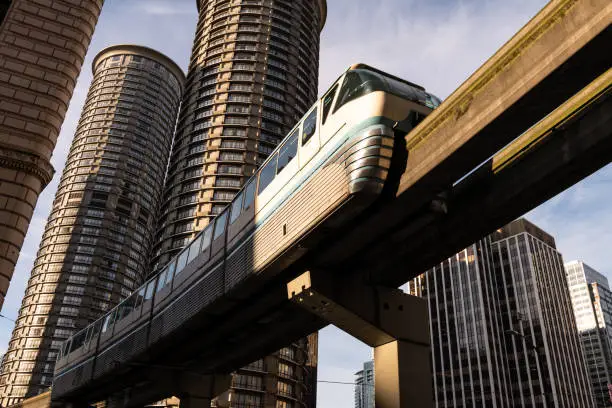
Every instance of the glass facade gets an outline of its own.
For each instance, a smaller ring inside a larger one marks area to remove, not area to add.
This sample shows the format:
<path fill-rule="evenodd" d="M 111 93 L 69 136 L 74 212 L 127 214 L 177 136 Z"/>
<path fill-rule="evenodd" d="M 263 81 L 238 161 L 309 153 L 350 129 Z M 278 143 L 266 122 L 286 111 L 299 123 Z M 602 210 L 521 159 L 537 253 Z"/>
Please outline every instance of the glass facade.
<path fill-rule="evenodd" d="M 355 373 L 355 405 L 354 403 L 355 408 L 375 408 L 375 400 L 374 387 L 375 383 L 374 376 L 374 360 L 363 363 L 363 369 Z"/>
<path fill-rule="evenodd" d="M 572 304 L 582 345 L 584 349 L 590 380 L 592 385 L 594 398 L 598 407 L 608 407 L 612 405 L 612 297 L 607 278 L 586 264 L 580 261 L 572 261 L 565 264 L 566 276 L 571 295 Z"/>
<path fill-rule="evenodd" d="M 3 364 L 0 379 L 2 405 L 7 406 L 27 397 L 39 394 L 50 386 L 58 348 L 63 340 L 90 323 L 118 303 L 145 280 L 153 240 L 156 214 L 160 205 L 163 182 L 184 80 L 183 72 L 168 58 L 151 49 L 131 45 L 109 47 L 97 55 L 93 66 L 94 76 L 60 182 L 18 317 Z"/>
<path fill-rule="evenodd" d="M 408 283 L 410 294 L 426 298 L 429 307 L 436 407 L 506 407 L 510 406 L 533 407 L 593 407 L 583 351 L 579 342 L 568 289 L 565 281 L 562 260 L 552 237 L 524 219 L 519 219 L 486 237 Z"/>

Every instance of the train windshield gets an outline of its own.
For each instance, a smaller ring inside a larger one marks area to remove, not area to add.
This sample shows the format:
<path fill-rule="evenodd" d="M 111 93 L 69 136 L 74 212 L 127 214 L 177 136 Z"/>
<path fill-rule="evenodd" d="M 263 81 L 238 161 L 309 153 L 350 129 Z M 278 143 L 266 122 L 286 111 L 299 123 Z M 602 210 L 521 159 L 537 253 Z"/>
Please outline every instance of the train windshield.
<path fill-rule="evenodd" d="M 351 70 L 346 73 L 334 112 L 347 103 L 360 97 L 376 91 L 382 91 L 390 93 L 405 99 L 411 100 L 432 108 L 439 106 L 439 99 L 421 89 L 408 83 L 384 74 L 366 69 L 359 68 Z"/>

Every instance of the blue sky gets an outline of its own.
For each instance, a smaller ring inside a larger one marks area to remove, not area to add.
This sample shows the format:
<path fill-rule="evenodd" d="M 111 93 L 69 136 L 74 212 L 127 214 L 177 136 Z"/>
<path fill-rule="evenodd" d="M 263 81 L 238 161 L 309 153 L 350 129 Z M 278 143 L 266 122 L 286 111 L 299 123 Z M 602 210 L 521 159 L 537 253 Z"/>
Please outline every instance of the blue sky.
<path fill-rule="evenodd" d="M 538 11 L 546 2 L 542 0 L 328 0 L 328 20 L 321 37 L 320 92 L 324 91 L 339 74 L 353 63 L 364 62 L 422 85 L 442 98 L 446 97 Z M 91 79 L 91 60 L 102 48 L 119 43 L 131 43 L 149 46 L 167 54 L 186 70 L 197 20 L 195 0 L 107 0 L 97 28 L 52 160 L 57 175 L 40 197 L 2 312 L 6 316 L 15 318 L 20 304 L 69 147 Z M 612 166 L 608 166 L 597 173 L 529 213 L 528 218 L 555 236 L 558 247 L 566 260 L 581 259 L 610 278 L 612 267 L 609 245 L 612 240 L 612 213 L 609 209 L 612 198 Z M 371 357 L 371 349 L 331 326 L 322 331 L 320 338 L 319 379 L 324 380 L 352 382 L 363 361 Z M 319 408 L 353 408 L 353 386 L 320 382 L 318 389 Z M 0 318 L 0 351 L 5 351 L 14 323 Z"/>

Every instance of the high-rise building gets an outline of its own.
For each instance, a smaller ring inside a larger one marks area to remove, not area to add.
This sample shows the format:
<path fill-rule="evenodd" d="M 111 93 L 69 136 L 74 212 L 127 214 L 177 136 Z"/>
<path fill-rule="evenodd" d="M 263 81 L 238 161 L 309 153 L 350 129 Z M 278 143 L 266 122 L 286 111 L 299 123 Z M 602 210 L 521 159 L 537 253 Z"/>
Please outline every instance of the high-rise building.
<path fill-rule="evenodd" d="M 581 261 L 572 261 L 565 264 L 565 270 L 578 330 L 585 353 L 589 374 L 597 407 L 612 407 L 612 294 L 606 277 Z"/>
<path fill-rule="evenodd" d="M 1 0 L 0 5 L 0 310 L 2 305 L 39 195 L 50 181 L 54 173 L 50 160 L 63 121 L 104 0 L 68 0 L 46 1 L 24 0 Z"/>
<path fill-rule="evenodd" d="M 166 56 L 148 48 L 131 45 L 117 45 L 101 51 L 93 61 L 94 75 L 45 230 L 0 375 L 1 404 L 5 406 L 41 392 L 50 386 L 58 347 L 69 336 L 93 321 L 144 282 L 148 272 L 148 257 L 152 248 L 156 214 L 161 202 L 164 177 L 183 87 L 184 75 L 180 68 Z"/>
<path fill-rule="evenodd" d="M 408 288 L 411 294 L 425 298 L 429 309 L 436 407 L 589 407 L 593 405 L 584 356 L 577 333 L 561 255 L 556 249 L 554 238 L 525 219 L 518 219 L 472 245 L 410 282 Z"/>
<path fill-rule="evenodd" d="M 325 0 L 198 0 L 199 19 L 182 106 L 167 177 L 164 207 L 162 211 L 157 256 L 158 264 L 164 264 L 183 247 L 228 204 L 239 189 L 317 98 L 319 47 L 319 33 L 325 21 L 326 9 Z"/>
<path fill-rule="evenodd" d="M 197 0 L 199 18 L 182 105 L 168 172 L 153 270 L 165 264 L 176 254 L 227 205 L 245 182 L 317 98 L 320 30 L 324 27 L 326 15 L 326 0 Z M 313 353 L 303 347 L 316 347 L 316 336 L 311 336 L 242 369 L 235 374 L 232 388 L 226 397 L 216 400 L 217 405 L 271 407 L 280 408 L 301 406 L 314 398 L 303 390 L 315 390 L 316 386 L 305 383 L 315 375 L 301 375 L 310 369 L 304 356 Z"/>
<path fill-rule="evenodd" d="M 370 360 L 363 364 L 363 369 L 355 373 L 355 387 L 354 391 L 355 397 L 355 408 L 375 408 L 375 391 L 374 387 L 375 383 L 374 378 L 375 373 L 374 370 L 374 361 Z"/>

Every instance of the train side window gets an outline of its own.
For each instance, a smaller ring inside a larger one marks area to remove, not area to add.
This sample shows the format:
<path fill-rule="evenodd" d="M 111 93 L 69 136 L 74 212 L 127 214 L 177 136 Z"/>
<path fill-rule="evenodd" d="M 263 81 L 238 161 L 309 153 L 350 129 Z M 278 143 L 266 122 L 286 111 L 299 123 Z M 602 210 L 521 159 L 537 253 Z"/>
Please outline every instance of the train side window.
<path fill-rule="evenodd" d="M 69 353 L 70 353 L 81 347 L 84 343 L 85 341 L 86 333 L 84 330 L 75 335 L 72 341 Z"/>
<path fill-rule="evenodd" d="M 248 184 L 244 191 L 244 197 L 243 210 L 247 211 L 250 207 L 254 201 L 255 195 L 255 186 L 256 188 L 255 178 L 253 178 Z"/>
<path fill-rule="evenodd" d="M 186 266 L 188 258 L 189 248 L 190 247 L 185 247 L 178 257 L 176 268 L 179 272 Z"/>
<path fill-rule="evenodd" d="M 153 297 L 155 286 L 156 280 L 154 279 L 147 283 L 147 285 L 145 293 L 145 300 L 151 300 Z"/>
<path fill-rule="evenodd" d="M 277 169 L 277 173 L 278 175 L 297 154 L 298 141 L 299 127 L 291 134 L 279 149 L 279 153 Z"/>
<path fill-rule="evenodd" d="M 213 223 L 210 223 L 204 230 L 202 234 L 202 242 L 201 251 L 203 252 L 210 246 L 212 234 Z"/>
<path fill-rule="evenodd" d="M 135 304 L 135 297 L 136 296 L 132 295 L 119 305 L 119 310 L 117 318 L 118 321 L 121 320 L 132 312 L 134 308 Z"/>
<path fill-rule="evenodd" d="M 231 209 L 230 220 L 230 224 L 233 224 L 238 218 L 241 213 L 242 206 L 244 194 L 240 193 L 239 195 L 235 197 L 234 201 L 232 202 Z"/>
<path fill-rule="evenodd" d="M 110 330 L 111 330 L 113 324 L 117 309 L 115 307 L 104 319 L 104 320 L 102 328 L 102 333 L 104 333 Z"/>
<path fill-rule="evenodd" d="M 87 343 L 91 340 L 94 330 L 95 325 L 92 325 L 87 328 L 87 331 L 85 339 L 85 343 Z"/>
<path fill-rule="evenodd" d="M 142 304 L 144 299 L 145 293 L 145 287 L 141 287 L 138 291 L 136 295 L 135 308 L 139 308 Z"/>
<path fill-rule="evenodd" d="M 315 107 L 308 115 L 304 121 L 303 124 L 302 145 L 305 145 L 311 138 L 315 134 L 317 126 L 317 117 L 318 109 Z"/>
<path fill-rule="evenodd" d="M 159 275 L 158 277 L 157 284 L 156 292 L 159 292 L 165 285 L 166 278 L 167 272 L 167 266 Z"/>
<path fill-rule="evenodd" d="M 223 234 L 225 230 L 225 226 L 227 219 L 227 210 L 224 210 L 221 214 L 216 217 L 215 222 L 215 226 L 213 240 L 217 239 L 218 238 Z"/>
<path fill-rule="evenodd" d="M 172 280 L 176 272 L 177 273 L 178 273 L 176 267 L 177 263 L 173 262 L 169 264 L 167 268 L 166 280 L 166 284 L 169 284 Z"/>
<path fill-rule="evenodd" d="M 202 234 L 199 234 L 192 242 L 189 246 L 189 253 L 188 257 L 187 264 L 191 263 L 200 253 L 200 249 L 202 238 Z M 177 275 L 180 271 L 177 270 Z"/>
<path fill-rule="evenodd" d="M 68 353 L 69 348 L 70 350 L 70 346 L 72 342 L 72 339 L 67 339 L 69 340 L 66 340 L 62 348 L 62 357 L 66 356 Z"/>
<path fill-rule="evenodd" d="M 324 96 L 322 106 L 323 104 L 322 111 L 322 124 L 325 124 L 327 118 L 331 109 L 334 98 L 334 97 L 339 86 L 337 83 L 332 89 L 330 92 L 329 92 Z"/>
<path fill-rule="evenodd" d="M 259 184 L 258 193 L 260 196 L 265 189 L 273 180 L 276 174 L 276 169 L 278 158 L 278 154 L 274 154 L 274 155 L 262 169 L 259 175 Z"/>

